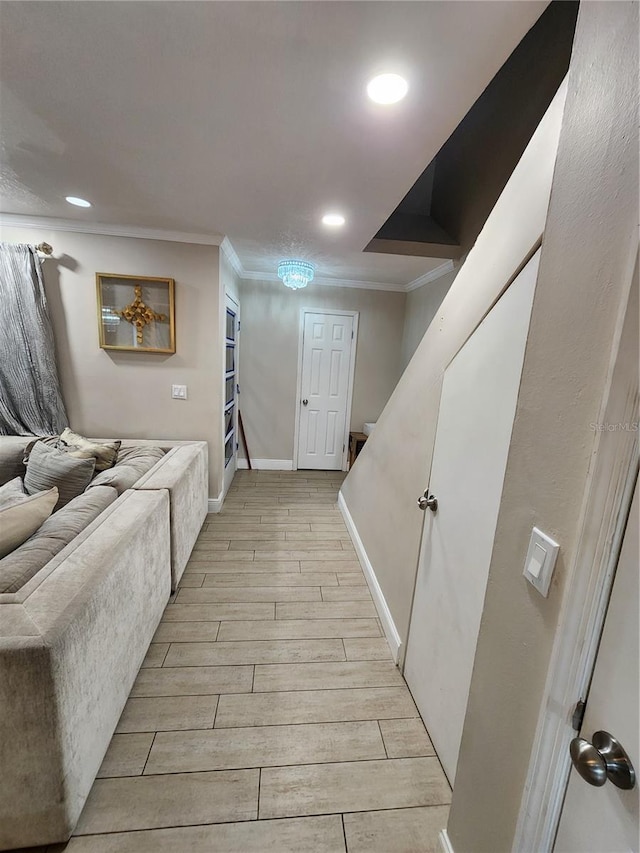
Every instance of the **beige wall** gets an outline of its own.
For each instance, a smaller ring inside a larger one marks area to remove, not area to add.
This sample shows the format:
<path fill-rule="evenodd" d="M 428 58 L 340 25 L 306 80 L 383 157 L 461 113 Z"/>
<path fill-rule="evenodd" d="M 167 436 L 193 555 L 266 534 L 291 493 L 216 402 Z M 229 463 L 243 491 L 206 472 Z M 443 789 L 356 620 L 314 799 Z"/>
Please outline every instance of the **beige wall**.
<path fill-rule="evenodd" d="M 49 242 L 54 248 L 54 257 L 43 262 L 45 285 L 54 329 L 62 389 L 71 426 L 82 434 L 131 438 L 204 439 L 209 442 L 211 495 L 219 494 L 222 435 L 219 388 L 221 372 L 221 345 L 218 329 L 219 306 L 218 301 L 219 251 L 217 247 L 144 239 L 104 236 L 3 226 L 0 235 L 3 241 L 31 243 Z M 95 272 L 172 277 L 176 282 L 176 354 L 172 356 L 101 350 L 98 343 Z M 171 384 L 187 384 L 188 401 L 171 400 Z"/>
<path fill-rule="evenodd" d="M 361 430 L 364 422 L 376 420 L 393 390 L 401 372 L 401 345 L 404 319 L 405 293 L 314 285 L 300 291 L 289 290 L 279 282 L 243 281 L 241 285 L 240 381 L 241 387 L 240 405 L 252 459 L 293 459 L 294 430 L 297 388 L 297 366 L 301 308 L 353 310 L 360 312 L 351 425 L 352 429 Z"/>
<path fill-rule="evenodd" d="M 449 833 L 455 853 L 507 853 L 511 848 L 568 570 L 574 560 L 579 532 L 579 516 L 595 438 L 589 425 L 597 421 L 606 383 L 615 328 L 626 299 L 638 245 L 638 6 L 634 3 L 589 2 L 581 5 L 569 78 L 569 86 L 522 379 L 500 509 L 449 822 Z M 537 525 L 560 543 L 559 559 L 547 600 L 541 597 L 520 577 L 532 526 Z M 591 567 L 577 565 L 575 571 L 588 573 Z"/>
<path fill-rule="evenodd" d="M 450 288 L 457 274 L 457 267 L 456 269 L 427 284 L 408 293 L 406 298 L 405 317 L 402 342 L 402 368 L 405 369 L 412 357 L 426 330 L 436 315 L 443 300 Z"/>
<path fill-rule="evenodd" d="M 456 278 L 400 380 L 372 435 L 343 485 L 343 495 L 381 588 L 402 643 L 406 643 L 423 519 L 415 501 L 427 486 L 435 435 L 443 371 L 490 308 L 541 236 L 546 218 L 563 106 L 563 89 L 554 100 Z"/>

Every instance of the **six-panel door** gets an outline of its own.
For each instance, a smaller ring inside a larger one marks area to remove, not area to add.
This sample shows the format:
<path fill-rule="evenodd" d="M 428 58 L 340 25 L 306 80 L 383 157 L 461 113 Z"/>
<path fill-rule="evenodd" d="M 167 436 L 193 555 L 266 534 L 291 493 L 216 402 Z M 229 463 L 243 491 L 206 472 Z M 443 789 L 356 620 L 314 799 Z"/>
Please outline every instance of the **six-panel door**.
<path fill-rule="evenodd" d="M 303 328 L 302 376 L 301 381 L 299 437 L 297 467 L 304 469 L 317 469 L 338 470 L 342 468 L 343 450 L 346 439 L 346 424 L 349 389 L 351 351 L 354 316 L 326 313 L 305 313 Z"/>

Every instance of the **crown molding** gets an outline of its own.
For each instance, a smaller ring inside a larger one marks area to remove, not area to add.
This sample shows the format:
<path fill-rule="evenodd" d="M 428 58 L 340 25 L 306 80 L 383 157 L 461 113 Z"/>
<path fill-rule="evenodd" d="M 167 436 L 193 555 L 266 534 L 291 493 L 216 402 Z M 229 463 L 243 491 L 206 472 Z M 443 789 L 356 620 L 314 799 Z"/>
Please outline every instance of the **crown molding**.
<path fill-rule="evenodd" d="M 0 214 L 0 225 L 19 227 L 38 228 L 95 235 L 123 237 L 216 246 L 220 247 L 225 238 L 221 235 L 211 235 L 131 226 L 113 225 L 102 223 L 94 223 L 54 218 L 46 218 L 15 214 Z"/>
<path fill-rule="evenodd" d="M 405 286 L 401 284 L 377 282 L 362 280 L 352 280 L 342 279 L 338 280 L 315 277 L 314 282 L 320 285 L 325 286 L 342 287 L 364 289 L 383 291 L 387 291 L 405 293 Z"/>
<path fill-rule="evenodd" d="M 144 239 L 212 246 L 219 247 L 240 279 L 248 281 L 280 281 L 275 272 L 273 273 L 245 270 L 239 257 L 228 237 L 221 235 L 213 235 L 129 226 L 94 223 L 58 218 L 35 217 L 30 215 L 0 213 L 0 225 L 87 234 Z M 322 286 L 338 287 L 407 293 L 439 278 L 455 269 L 456 265 L 452 260 L 448 260 L 424 275 L 406 284 L 346 279 L 334 279 L 323 277 L 315 277 L 313 283 Z"/>
<path fill-rule="evenodd" d="M 438 279 L 448 273 L 453 271 L 456 267 L 453 260 L 447 260 L 447 261 L 422 276 L 419 277 L 408 283 L 404 289 L 406 292 L 410 292 Z"/>
<path fill-rule="evenodd" d="M 224 254 L 235 272 L 242 280 L 246 275 L 241 261 L 230 241 L 226 235 L 220 243 L 220 249 Z"/>
<path fill-rule="evenodd" d="M 376 290 L 398 292 L 405 293 L 405 286 L 401 284 L 378 282 L 362 280 L 338 279 L 332 279 L 315 276 L 312 283 L 322 286 Z M 282 283 L 276 273 L 261 272 L 253 271 L 244 271 L 242 275 L 243 280 Z"/>

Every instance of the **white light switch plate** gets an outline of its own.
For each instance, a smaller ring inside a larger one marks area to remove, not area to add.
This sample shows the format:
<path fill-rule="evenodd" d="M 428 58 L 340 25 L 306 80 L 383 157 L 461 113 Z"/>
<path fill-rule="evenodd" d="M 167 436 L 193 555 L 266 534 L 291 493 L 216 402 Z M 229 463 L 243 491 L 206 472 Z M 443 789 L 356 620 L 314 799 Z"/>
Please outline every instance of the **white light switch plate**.
<path fill-rule="evenodd" d="M 171 395 L 173 399 L 183 400 L 187 399 L 187 385 L 171 385 Z"/>
<path fill-rule="evenodd" d="M 560 545 L 534 526 L 532 531 L 523 574 L 526 579 L 545 597 L 547 596 Z"/>

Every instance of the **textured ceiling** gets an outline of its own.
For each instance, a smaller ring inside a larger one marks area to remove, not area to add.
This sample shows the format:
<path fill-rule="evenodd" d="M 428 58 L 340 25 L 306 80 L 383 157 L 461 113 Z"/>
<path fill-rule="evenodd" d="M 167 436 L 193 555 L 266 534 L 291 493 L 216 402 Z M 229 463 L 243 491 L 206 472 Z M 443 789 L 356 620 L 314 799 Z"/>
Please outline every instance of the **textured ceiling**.
<path fill-rule="evenodd" d="M 228 236 L 247 271 L 272 272 L 281 255 L 300 254 L 316 262 L 318 276 L 405 284 L 443 263 L 438 259 L 363 254 L 363 250 L 542 11 L 547 2 L 318 2 L 0 2 L 0 210 L 9 213 Z M 375 106 L 363 92 L 370 76 L 390 68 L 406 75 L 411 85 L 406 100 L 390 107 Z M 344 211 L 347 227 L 331 232 L 319 225 L 319 217 L 329 208 Z M 63 196 L 78 195 L 94 202 L 90 211 L 71 208 Z"/>

